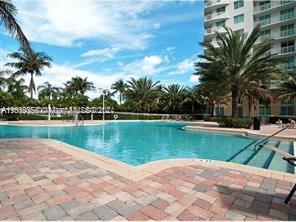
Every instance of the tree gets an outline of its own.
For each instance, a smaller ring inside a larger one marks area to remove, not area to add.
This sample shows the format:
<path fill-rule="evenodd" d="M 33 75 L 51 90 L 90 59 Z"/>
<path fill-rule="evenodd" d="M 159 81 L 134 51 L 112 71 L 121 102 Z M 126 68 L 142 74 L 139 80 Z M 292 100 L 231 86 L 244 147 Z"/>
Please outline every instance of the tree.
<path fill-rule="evenodd" d="M 13 78 L 29 74 L 30 76 L 30 82 L 28 87 L 28 91 L 31 95 L 31 100 L 33 97 L 33 93 L 36 93 L 36 88 L 34 80 L 34 75 L 36 76 L 40 76 L 42 75 L 41 71 L 46 67 L 51 67 L 51 65 L 52 59 L 43 52 L 33 52 L 30 54 L 26 54 L 23 48 L 22 47 L 19 51 L 11 53 L 8 56 L 16 61 L 8 63 L 5 65 L 13 68 L 17 70 L 12 74 Z"/>
<path fill-rule="evenodd" d="M 137 80 L 133 78 L 132 77 L 130 81 L 128 81 L 128 88 L 126 93 L 127 103 L 131 105 L 130 106 L 134 108 L 135 111 L 146 112 L 150 112 L 156 109 L 159 96 L 160 93 L 158 85 L 159 82 L 153 82 L 152 79 L 147 79 L 149 78 L 145 77 Z"/>
<path fill-rule="evenodd" d="M 237 32 L 232 31 L 230 28 L 225 28 L 226 35 L 217 32 L 217 37 L 218 47 L 216 47 L 209 42 L 202 43 L 205 49 L 205 54 L 198 56 L 204 60 L 196 63 L 195 62 L 196 70 L 195 75 L 203 76 L 205 81 L 222 81 L 230 87 L 232 103 L 232 116 L 236 117 L 238 113 L 237 112 L 239 93 L 246 81 L 260 81 L 264 83 L 276 78 L 281 73 L 281 69 L 276 66 L 280 62 L 275 56 L 275 54 L 269 53 L 271 46 L 271 40 L 265 40 L 257 44 L 257 41 L 260 36 L 260 29 L 257 25 L 249 36 L 243 35 Z"/>
<path fill-rule="evenodd" d="M 28 90 L 28 86 L 24 85 L 25 80 L 22 78 L 21 78 L 18 80 L 13 78 L 9 78 L 7 81 L 7 86 L 8 84 L 7 91 L 9 95 L 10 95 L 14 98 L 19 100 L 20 99 L 24 99 L 26 97 L 26 93 Z"/>
<path fill-rule="evenodd" d="M 164 104 L 165 102 L 164 110 L 169 112 L 174 113 L 180 112 L 181 109 L 185 99 L 185 88 L 177 84 L 171 84 L 164 88 Z"/>
<path fill-rule="evenodd" d="M 112 84 L 111 88 L 113 91 L 113 93 L 119 93 L 119 101 L 121 105 L 122 102 L 125 98 L 125 93 L 128 86 L 121 78 L 120 80 L 119 80 L 113 84 Z"/>
<path fill-rule="evenodd" d="M 256 109 L 256 104 L 259 99 L 261 99 L 265 101 L 269 101 L 273 98 L 272 97 L 268 89 L 259 81 L 258 82 L 254 81 L 247 81 L 241 88 L 239 93 L 242 100 L 245 98 L 247 98 L 248 104 L 248 111 L 249 117 L 251 117 L 252 107 L 254 106 Z"/>
<path fill-rule="evenodd" d="M 17 13 L 17 11 L 16 7 L 12 4 L 10 0 L 0 0 L 0 18 L 6 29 L 12 36 L 17 38 L 20 42 L 21 43 L 24 50 L 28 55 L 32 53 L 32 48 L 31 50 L 30 44 L 28 40 L 21 29 L 15 17 Z"/>
<path fill-rule="evenodd" d="M 191 113 L 194 114 L 195 112 L 195 104 L 201 104 L 203 103 L 201 95 L 198 92 L 197 87 L 189 88 L 188 86 L 185 91 L 185 98 L 184 102 L 187 102 L 191 104 Z"/>
<path fill-rule="evenodd" d="M 87 77 L 83 79 L 83 78 L 76 76 L 78 77 L 72 77 L 72 79 L 71 80 L 66 82 L 65 87 L 66 91 L 75 96 L 76 96 L 80 93 L 82 95 L 84 95 L 87 91 L 92 90 L 95 88 L 93 82 L 88 81 L 87 78 Z"/>
<path fill-rule="evenodd" d="M 197 93 L 199 94 L 203 101 L 203 103 L 207 105 L 208 106 L 209 114 L 212 116 L 214 116 L 215 112 L 215 105 L 226 104 L 227 104 L 228 100 L 228 92 L 222 84 L 218 85 L 220 84 L 213 82 L 204 82 L 197 86 Z"/>
<path fill-rule="evenodd" d="M 280 91 L 278 94 L 278 98 L 282 100 L 288 100 L 296 98 L 296 78 L 291 76 L 286 80 L 286 81 L 281 84 Z"/>
<path fill-rule="evenodd" d="M 43 82 L 45 83 L 37 88 L 39 92 L 39 98 L 43 98 L 48 100 L 52 100 L 50 99 L 55 98 L 56 100 L 59 91 L 60 91 L 61 88 L 57 87 L 55 87 L 51 84 L 48 82 Z"/>

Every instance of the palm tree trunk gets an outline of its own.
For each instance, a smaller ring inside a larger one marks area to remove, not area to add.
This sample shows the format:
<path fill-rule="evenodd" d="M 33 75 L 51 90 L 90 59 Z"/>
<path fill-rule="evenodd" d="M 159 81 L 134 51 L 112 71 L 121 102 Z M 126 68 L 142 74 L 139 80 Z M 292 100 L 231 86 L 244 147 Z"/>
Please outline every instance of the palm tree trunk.
<path fill-rule="evenodd" d="M 232 95 L 231 94 L 232 98 L 232 117 L 237 117 L 238 111 L 238 88 L 236 84 L 233 84 L 231 89 Z"/>
<path fill-rule="evenodd" d="M 251 112 L 252 108 L 251 99 L 252 98 L 248 97 L 248 107 L 249 113 L 249 117 L 251 117 Z"/>
<path fill-rule="evenodd" d="M 33 73 L 30 73 L 31 77 L 30 82 L 30 87 L 31 99 L 33 99 L 33 92 L 35 89 L 33 75 Z"/>
<path fill-rule="evenodd" d="M 192 114 L 194 114 L 194 104 L 193 102 L 191 108 Z"/>

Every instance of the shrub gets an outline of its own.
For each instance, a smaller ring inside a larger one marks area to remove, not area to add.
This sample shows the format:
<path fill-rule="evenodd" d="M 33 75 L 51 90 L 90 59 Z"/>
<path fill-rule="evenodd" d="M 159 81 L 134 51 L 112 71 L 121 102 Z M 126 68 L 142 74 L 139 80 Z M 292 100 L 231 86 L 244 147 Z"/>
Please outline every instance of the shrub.
<path fill-rule="evenodd" d="M 251 118 L 239 118 L 225 117 L 221 117 L 223 118 L 219 118 L 218 123 L 221 127 L 238 128 L 251 128 L 253 122 Z"/>
<path fill-rule="evenodd" d="M 221 118 L 222 117 L 214 116 L 205 116 L 204 119 L 204 121 L 211 122 L 218 122 Z"/>

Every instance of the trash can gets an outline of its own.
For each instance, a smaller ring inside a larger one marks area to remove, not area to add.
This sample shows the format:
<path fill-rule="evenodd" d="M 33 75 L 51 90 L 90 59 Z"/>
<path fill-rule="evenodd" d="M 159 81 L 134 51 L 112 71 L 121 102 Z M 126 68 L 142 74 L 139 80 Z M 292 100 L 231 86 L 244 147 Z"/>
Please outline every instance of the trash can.
<path fill-rule="evenodd" d="M 260 130 L 260 118 L 258 117 L 254 117 L 253 122 L 253 130 Z"/>

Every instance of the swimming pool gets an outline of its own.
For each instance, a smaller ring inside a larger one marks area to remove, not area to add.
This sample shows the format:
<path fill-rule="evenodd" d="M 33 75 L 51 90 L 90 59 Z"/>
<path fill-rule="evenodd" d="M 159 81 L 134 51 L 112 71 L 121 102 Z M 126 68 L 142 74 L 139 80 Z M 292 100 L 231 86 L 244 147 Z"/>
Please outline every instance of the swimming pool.
<path fill-rule="evenodd" d="M 186 124 L 178 123 L 148 122 L 142 121 L 136 122 L 109 122 L 104 125 L 68 127 L 37 127 L 15 126 L 0 126 L 0 138 L 49 138 L 58 140 L 120 161 L 136 166 L 152 161 L 165 159 L 178 158 L 197 158 L 228 161 L 243 163 L 253 152 L 252 145 L 257 139 L 237 135 L 217 133 L 184 131 L 182 128 Z"/>

